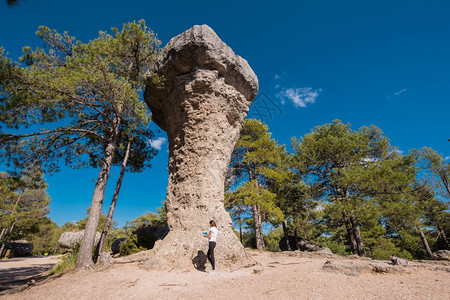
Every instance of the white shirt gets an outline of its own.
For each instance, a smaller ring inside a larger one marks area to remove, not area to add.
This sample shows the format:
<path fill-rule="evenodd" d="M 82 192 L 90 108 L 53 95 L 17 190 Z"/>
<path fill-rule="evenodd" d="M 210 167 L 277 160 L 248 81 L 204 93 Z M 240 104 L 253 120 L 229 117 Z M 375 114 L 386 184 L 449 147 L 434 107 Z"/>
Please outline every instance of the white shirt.
<path fill-rule="evenodd" d="M 216 242 L 216 240 L 218 233 L 218 229 L 216 227 L 212 227 L 208 230 L 210 230 L 211 233 L 212 231 L 212 235 L 210 239 L 208 240 L 211 242 Z"/>

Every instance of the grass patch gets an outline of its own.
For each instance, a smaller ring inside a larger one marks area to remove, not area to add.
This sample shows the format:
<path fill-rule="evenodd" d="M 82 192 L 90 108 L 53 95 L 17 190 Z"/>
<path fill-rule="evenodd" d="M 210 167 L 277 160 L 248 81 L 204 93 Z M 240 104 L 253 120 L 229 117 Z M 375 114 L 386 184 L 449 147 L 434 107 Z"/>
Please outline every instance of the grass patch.
<path fill-rule="evenodd" d="M 78 246 L 74 248 L 71 252 L 63 256 L 61 262 L 53 267 L 49 272 L 49 275 L 53 275 L 69 270 L 74 269 L 76 265 L 79 251 L 79 244 Z"/>

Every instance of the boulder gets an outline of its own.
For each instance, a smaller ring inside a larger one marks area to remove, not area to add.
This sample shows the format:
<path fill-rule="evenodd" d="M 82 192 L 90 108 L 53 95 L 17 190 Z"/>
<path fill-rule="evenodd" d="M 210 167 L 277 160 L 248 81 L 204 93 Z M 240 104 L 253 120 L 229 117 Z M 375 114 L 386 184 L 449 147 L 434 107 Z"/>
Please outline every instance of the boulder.
<path fill-rule="evenodd" d="M 123 243 L 127 241 L 127 238 L 119 238 L 114 241 L 111 246 L 111 250 L 113 254 L 116 254 L 120 252 L 120 247 Z"/>
<path fill-rule="evenodd" d="M 59 240 L 59 246 L 66 249 L 73 249 L 76 245 L 80 243 L 82 239 L 84 234 L 84 230 L 77 232 L 66 232 L 62 234 Z M 95 243 L 96 245 L 100 239 L 101 234 L 98 232 L 96 232 Z"/>
<path fill-rule="evenodd" d="M 313 243 L 306 239 L 293 236 L 288 236 L 288 239 L 291 252 L 292 251 L 300 250 L 301 251 L 316 252 L 321 251 L 323 248 Z M 279 243 L 279 246 L 282 251 L 288 251 L 288 249 L 286 246 L 286 240 L 283 236 Z"/>
<path fill-rule="evenodd" d="M 408 265 L 408 260 L 403 258 L 398 257 L 394 255 L 392 255 L 391 254 L 390 259 L 393 265 Z"/>
<path fill-rule="evenodd" d="M 437 259 L 438 260 L 450 260 L 450 250 L 439 250 L 433 253 L 433 258 Z"/>
<path fill-rule="evenodd" d="M 29 256 L 31 253 L 33 249 L 33 244 L 28 242 L 25 240 L 18 240 L 14 241 L 8 241 L 6 244 L 6 248 L 11 250 L 11 255 L 15 257 L 22 257 Z"/>

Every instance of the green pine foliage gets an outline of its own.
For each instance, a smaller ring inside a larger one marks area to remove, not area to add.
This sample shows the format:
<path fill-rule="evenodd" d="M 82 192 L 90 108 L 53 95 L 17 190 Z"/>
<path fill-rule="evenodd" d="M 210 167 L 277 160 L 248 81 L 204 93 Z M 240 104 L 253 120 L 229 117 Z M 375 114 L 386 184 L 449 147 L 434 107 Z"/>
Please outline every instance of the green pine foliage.
<path fill-rule="evenodd" d="M 448 238 L 449 234 L 448 187 L 449 164 L 442 156 L 431 149 L 411 150 L 409 154 L 401 154 L 389 141 L 379 128 L 373 125 L 355 130 L 338 120 L 315 128 L 309 134 L 292 140 L 293 155 L 273 141 L 266 125 L 255 120 L 246 120 L 231 160 L 227 183 L 229 187 L 225 197 L 225 205 L 242 233 L 237 232 L 246 246 L 256 247 L 256 243 L 248 239 L 255 230 L 252 205 L 258 203 L 269 217 L 263 218 L 264 222 L 270 222 L 274 228 L 263 235 L 267 250 L 279 251 L 279 241 L 284 236 L 296 235 L 331 249 L 333 253 L 345 255 L 354 253 L 378 259 L 387 259 L 393 254 L 409 259 L 429 257 L 424 242 L 428 243 L 432 251 L 449 248 Z M 420 232 L 424 232 L 425 242 L 420 236 Z"/>

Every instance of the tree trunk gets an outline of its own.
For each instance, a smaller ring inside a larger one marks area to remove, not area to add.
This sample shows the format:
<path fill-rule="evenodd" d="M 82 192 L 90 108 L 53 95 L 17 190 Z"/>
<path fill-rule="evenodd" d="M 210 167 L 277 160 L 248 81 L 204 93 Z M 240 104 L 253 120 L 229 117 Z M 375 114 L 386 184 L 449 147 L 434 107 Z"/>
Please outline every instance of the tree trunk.
<path fill-rule="evenodd" d="M 420 226 L 418 227 L 420 236 L 423 244 L 426 250 L 429 257 L 433 257 L 433 254 L 430 248 L 427 240 L 423 232 L 421 227 Z"/>
<path fill-rule="evenodd" d="M 104 198 L 104 194 L 115 151 L 118 132 L 120 124 L 120 117 L 116 116 L 113 121 L 112 131 L 112 135 L 106 147 L 98 178 L 95 187 L 90 209 L 90 211 L 83 238 L 81 242 L 76 268 L 79 269 L 89 268 L 93 266 L 92 252 L 95 242 L 95 238 L 100 216 Z"/>
<path fill-rule="evenodd" d="M 441 236 L 445 242 L 448 250 L 449 248 L 450 250 L 450 245 L 444 230 L 440 227 L 439 223 L 436 222 L 436 226 Z"/>
<path fill-rule="evenodd" d="M 294 249 L 292 250 L 297 250 L 301 249 L 299 247 L 299 240 L 297 230 L 296 228 L 294 231 Z"/>
<path fill-rule="evenodd" d="M 282 221 L 282 225 L 285 241 L 285 246 L 287 251 L 291 251 L 292 250 L 290 246 L 288 232 L 287 228 L 286 223 L 285 221 Z"/>
<path fill-rule="evenodd" d="M 241 245 L 243 243 L 243 239 L 242 228 L 242 221 L 241 214 L 239 214 L 239 232 Z"/>
<path fill-rule="evenodd" d="M 3 235 L 1 236 L 6 238 L 14 229 L 16 222 L 14 222 L 11 226 L 10 228 L 4 228 L 4 231 L 2 230 Z M 0 248 L 0 257 L 2 257 L 2 254 L 4 250 L 6 243 L 6 241 L 3 241 Z"/>
<path fill-rule="evenodd" d="M 346 213 L 344 211 L 343 214 L 343 219 L 350 241 L 353 255 L 354 254 L 358 254 L 358 249 L 356 241 L 354 235 L 351 223 Z"/>
<path fill-rule="evenodd" d="M 100 239 L 98 243 L 94 254 L 93 261 L 96 263 L 103 247 L 106 237 L 111 226 L 112 222 L 113 215 L 118 198 L 126 168 L 129 155 L 131 142 L 128 142 L 127 147 L 120 174 L 117 182 L 115 191 L 113 197 L 106 220 Z"/>
<path fill-rule="evenodd" d="M 366 253 L 361 235 L 359 227 L 355 213 L 354 214 L 353 210 L 350 216 L 350 220 L 351 222 L 354 235 L 357 246 L 358 254 L 360 256 L 364 256 L 367 254 Z"/>
<path fill-rule="evenodd" d="M 262 227 L 262 219 L 259 205 L 255 204 L 256 205 L 252 205 L 253 216 L 254 222 L 254 227 L 256 238 L 256 246 L 258 250 L 264 250 L 265 247 L 263 238 Z"/>
<path fill-rule="evenodd" d="M 448 181 L 448 177 L 444 174 L 441 174 L 440 177 L 449 196 L 450 196 L 450 186 Z"/>
<path fill-rule="evenodd" d="M 2 241 L 3 237 L 4 236 L 7 229 L 6 227 L 4 228 L 3 228 L 0 234 L 0 241 Z"/>

